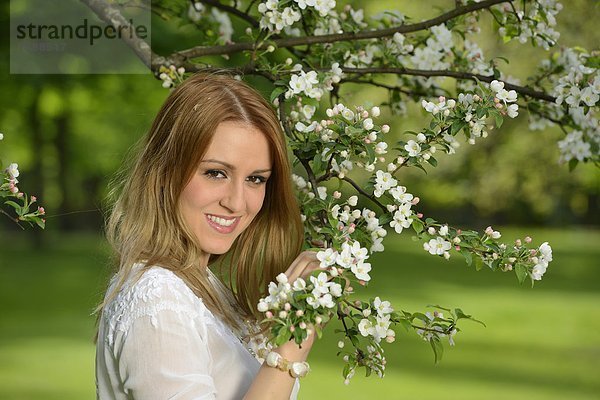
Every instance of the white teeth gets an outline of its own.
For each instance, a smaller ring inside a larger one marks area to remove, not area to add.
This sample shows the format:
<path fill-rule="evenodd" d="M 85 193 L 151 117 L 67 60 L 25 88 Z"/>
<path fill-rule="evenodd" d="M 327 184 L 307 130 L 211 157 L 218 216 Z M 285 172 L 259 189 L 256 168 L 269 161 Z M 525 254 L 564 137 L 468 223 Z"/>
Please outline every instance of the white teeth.
<path fill-rule="evenodd" d="M 230 226 L 235 222 L 236 218 L 230 219 L 230 220 L 218 217 L 212 215 L 208 215 L 208 218 L 212 221 L 222 226 L 226 227 Z"/>

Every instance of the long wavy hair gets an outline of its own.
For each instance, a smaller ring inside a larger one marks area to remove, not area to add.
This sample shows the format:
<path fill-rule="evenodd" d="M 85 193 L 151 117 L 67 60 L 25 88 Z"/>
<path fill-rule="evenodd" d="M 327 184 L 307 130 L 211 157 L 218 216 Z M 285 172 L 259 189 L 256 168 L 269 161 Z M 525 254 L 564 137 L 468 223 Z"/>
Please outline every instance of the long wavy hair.
<path fill-rule="evenodd" d="M 112 192 L 115 199 L 106 224 L 107 238 L 114 251 L 114 262 L 118 272 L 116 285 L 99 306 L 98 312 L 112 300 L 130 274 L 135 263 L 143 262 L 145 266 L 138 273 L 138 279 L 148 267 L 159 265 L 172 271 L 183 280 L 211 311 L 221 317 L 233 328 L 240 328 L 241 319 L 258 319 L 256 304 L 276 275 L 286 269 L 301 250 L 303 231 L 299 208 L 293 192 L 286 142 L 276 115 L 271 107 L 260 94 L 246 84 L 227 75 L 199 73 L 187 79 L 169 95 L 159 111 L 150 130 L 142 140 L 140 148 L 131 168 L 119 178 Z M 228 252 L 222 255 L 211 255 L 209 263 L 221 278 L 217 284 L 209 279 L 209 271 L 200 265 L 201 250 L 197 239 L 182 217 L 179 205 L 180 195 L 196 170 L 210 144 L 218 125 L 226 121 L 235 121 L 250 125 L 261 131 L 268 140 L 273 163 L 271 176 L 267 182 L 265 198 L 261 209 L 249 226 L 237 238 Z M 227 302 L 222 295 L 223 282 L 234 295 Z"/>

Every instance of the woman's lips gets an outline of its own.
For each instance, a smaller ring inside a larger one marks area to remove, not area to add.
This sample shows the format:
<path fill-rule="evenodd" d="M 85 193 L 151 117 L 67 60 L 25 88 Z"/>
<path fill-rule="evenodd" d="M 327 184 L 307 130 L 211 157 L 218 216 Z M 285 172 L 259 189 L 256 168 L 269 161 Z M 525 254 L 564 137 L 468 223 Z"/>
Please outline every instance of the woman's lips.
<path fill-rule="evenodd" d="M 219 233 L 228 234 L 234 231 L 238 224 L 240 219 L 239 217 L 230 218 L 222 217 L 216 215 L 210 214 L 206 214 L 206 218 L 209 225 L 210 226 Z"/>

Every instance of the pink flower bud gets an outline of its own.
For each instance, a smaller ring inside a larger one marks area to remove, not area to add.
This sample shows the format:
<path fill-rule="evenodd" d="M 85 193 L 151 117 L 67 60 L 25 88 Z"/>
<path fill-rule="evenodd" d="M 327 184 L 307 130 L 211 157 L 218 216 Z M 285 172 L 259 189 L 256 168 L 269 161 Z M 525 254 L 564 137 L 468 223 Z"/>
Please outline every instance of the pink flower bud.
<path fill-rule="evenodd" d="M 290 303 L 285 303 L 284 305 L 284 309 L 287 311 L 288 311 L 292 308 L 291 307 Z"/>
<path fill-rule="evenodd" d="M 265 315 L 267 319 L 271 319 L 273 317 L 273 313 L 271 311 L 267 311 L 265 314 Z"/>
<path fill-rule="evenodd" d="M 45 213 L 45 211 L 44 207 L 38 207 L 38 212 L 42 215 L 46 214 Z"/>
<path fill-rule="evenodd" d="M 461 249 L 461 247 L 457 245 L 456 244 L 455 249 L 456 251 L 460 251 Z"/>
<path fill-rule="evenodd" d="M 421 213 L 417 213 L 417 217 L 420 219 L 423 218 L 423 214 Z"/>
<path fill-rule="evenodd" d="M 341 198 L 341 192 L 337 191 L 334 191 L 333 196 L 336 200 L 337 199 Z"/>
<path fill-rule="evenodd" d="M 297 310 L 295 314 L 299 317 L 304 315 L 304 311 L 302 310 Z"/>
<path fill-rule="evenodd" d="M 351 225 L 348 229 L 348 233 L 351 234 L 355 232 L 355 228 L 352 226 Z"/>
<path fill-rule="evenodd" d="M 35 203 L 37 199 L 36 196 L 31 196 L 31 199 L 30 197 L 32 204 L 34 201 Z"/>
<path fill-rule="evenodd" d="M 518 247 L 522 246 L 522 243 L 520 239 L 518 239 L 515 241 L 515 245 Z"/>
<path fill-rule="evenodd" d="M 293 325 L 292 324 L 289 328 L 290 332 L 294 332 L 295 330 L 295 326 Z"/>
<path fill-rule="evenodd" d="M 439 96 L 438 101 L 441 102 L 445 102 L 446 100 L 447 99 L 443 96 Z"/>
<path fill-rule="evenodd" d="M 526 237 L 524 238 L 526 239 L 524 239 L 526 243 L 530 243 L 532 242 L 532 238 L 528 236 Z"/>
<path fill-rule="evenodd" d="M 17 193 L 16 197 L 18 198 L 22 198 L 23 197 L 23 193 L 22 192 L 18 192 L 20 193 Z"/>
<path fill-rule="evenodd" d="M 364 137 L 364 141 L 366 144 L 370 144 L 371 142 L 371 140 L 370 139 L 366 137 L 365 139 Z"/>

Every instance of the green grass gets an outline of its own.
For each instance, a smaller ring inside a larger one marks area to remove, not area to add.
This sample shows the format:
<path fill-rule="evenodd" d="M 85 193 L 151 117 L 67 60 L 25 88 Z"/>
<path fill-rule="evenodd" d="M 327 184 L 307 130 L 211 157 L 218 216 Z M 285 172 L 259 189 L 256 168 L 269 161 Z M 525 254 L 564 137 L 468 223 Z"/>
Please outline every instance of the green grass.
<path fill-rule="evenodd" d="M 413 334 L 398 330 L 396 343 L 386 346 L 388 367 L 385 379 L 357 376 L 346 387 L 341 376 L 342 361 L 335 357 L 337 338 L 329 326 L 325 337 L 316 344 L 311 354 L 312 373 L 302 382 L 301 399 L 531 399 L 596 399 L 600 390 L 600 361 L 600 232 L 588 230 L 550 231 L 529 232 L 537 241 L 548 240 L 554 248 L 554 258 L 544 279 L 532 289 L 529 285 L 519 286 L 514 275 L 487 271 L 474 272 L 458 256 L 448 261 L 430 256 L 407 236 L 388 241 L 386 252 L 373 257 L 373 279 L 364 296 L 377 295 L 390 300 L 398 308 L 414 311 L 424 309 L 428 303 L 460 308 L 486 323 L 487 328 L 468 321 L 462 323 L 454 348 L 447 347 L 442 362 L 434 366 L 432 353 L 428 345 Z M 38 253 L 15 237 L 0 242 L 0 399 L 82 399 L 94 397 L 94 348 L 93 344 L 94 318 L 90 314 L 101 294 L 106 274 L 106 246 L 98 237 L 79 235 L 48 237 L 50 244 L 49 249 Z M 508 241 L 513 236 L 527 232 L 504 231 Z"/>

